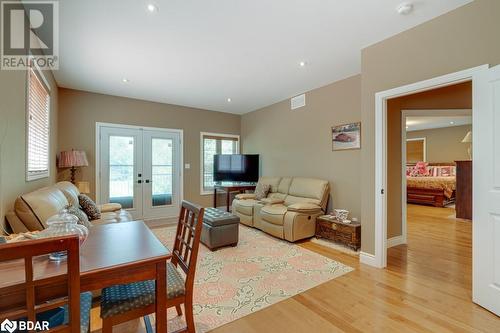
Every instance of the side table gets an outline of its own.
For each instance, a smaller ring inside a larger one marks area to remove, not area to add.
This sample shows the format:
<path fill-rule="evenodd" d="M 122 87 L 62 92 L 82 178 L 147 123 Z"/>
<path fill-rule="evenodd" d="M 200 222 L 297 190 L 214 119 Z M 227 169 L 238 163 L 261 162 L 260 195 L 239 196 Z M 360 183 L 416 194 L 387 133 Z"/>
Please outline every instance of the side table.
<path fill-rule="evenodd" d="M 316 223 L 316 231 L 315 236 L 318 238 L 323 238 L 346 245 L 356 251 L 361 248 L 361 224 L 358 222 L 352 222 L 348 224 L 342 223 L 342 222 L 328 216 L 329 215 L 324 215 L 317 218 Z"/>

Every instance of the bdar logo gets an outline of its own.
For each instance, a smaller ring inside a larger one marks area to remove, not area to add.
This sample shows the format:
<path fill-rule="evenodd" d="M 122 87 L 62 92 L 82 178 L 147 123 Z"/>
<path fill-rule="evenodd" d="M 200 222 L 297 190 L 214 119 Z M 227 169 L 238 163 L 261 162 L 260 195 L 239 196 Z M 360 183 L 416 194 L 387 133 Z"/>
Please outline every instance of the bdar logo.
<path fill-rule="evenodd" d="M 5 319 L 0 325 L 0 330 L 6 332 L 13 333 L 17 328 L 17 323 L 15 322 L 10 321 L 9 319 Z"/>

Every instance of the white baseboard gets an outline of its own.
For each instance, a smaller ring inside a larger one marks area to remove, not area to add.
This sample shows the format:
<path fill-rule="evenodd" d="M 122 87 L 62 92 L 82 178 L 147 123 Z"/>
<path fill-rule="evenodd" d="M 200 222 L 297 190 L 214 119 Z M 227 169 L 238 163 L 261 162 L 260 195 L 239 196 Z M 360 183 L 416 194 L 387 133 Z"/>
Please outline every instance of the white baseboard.
<path fill-rule="evenodd" d="M 360 264 L 361 263 L 375 267 L 379 267 L 378 266 L 375 259 L 375 255 L 361 251 L 359 256 L 360 260 Z"/>
<path fill-rule="evenodd" d="M 387 242 L 387 248 L 389 248 L 400 245 L 405 244 L 405 242 L 402 235 L 398 236 L 396 236 L 388 239 Z"/>

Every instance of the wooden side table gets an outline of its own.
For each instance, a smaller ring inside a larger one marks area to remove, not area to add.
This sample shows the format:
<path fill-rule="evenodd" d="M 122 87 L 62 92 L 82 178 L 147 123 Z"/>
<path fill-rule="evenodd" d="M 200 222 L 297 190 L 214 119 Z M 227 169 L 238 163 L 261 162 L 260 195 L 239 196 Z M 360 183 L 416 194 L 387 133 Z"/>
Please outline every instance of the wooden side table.
<path fill-rule="evenodd" d="M 361 248 L 361 225 L 358 221 L 357 223 L 352 222 L 348 224 L 343 223 L 333 218 L 328 217 L 328 215 L 324 215 L 317 218 L 316 223 L 316 231 L 315 236 L 318 238 L 323 238 L 346 245 L 356 251 Z"/>

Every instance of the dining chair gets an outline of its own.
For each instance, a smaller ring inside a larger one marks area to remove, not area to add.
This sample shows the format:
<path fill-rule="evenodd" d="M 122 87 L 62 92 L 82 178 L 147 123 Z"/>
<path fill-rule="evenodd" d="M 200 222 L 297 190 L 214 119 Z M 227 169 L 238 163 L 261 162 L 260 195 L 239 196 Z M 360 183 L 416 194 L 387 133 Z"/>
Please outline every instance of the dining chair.
<path fill-rule="evenodd" d="M 175 306 L 178 316 L 182 315 L 181 307 L 184 303 L 186 326 L 181 332 L 195 333 L 195 327 L 193 313 L 193 291 L 196 265 L 203 221 L 204 208 L 184 200 L 181 207 L 175 238 L 171 262 L 167 262 L 167 309 Z M 137 318 L 145 316 L 146 328 L 148 328 L 148 315 L 155 312 L 155 280 L 149 280 L 123 285 L 117 285 L 103 289 L 101 299 L 101 317 L 103 322 L 102 333 L 112 332 L 112 326 Z M 179 269 L 184 272 L 184 278 Z"/>
<path fill-rule="evenodd" d="M 7 319 L 15 323 L 10 325 L 17 325 L 19 321 L 27 321 L 34 322 L 44 320 L 51 314 L 60 320 L 54 320 L 53 327 L 49 327 L 48 331 L 67 332 L 78 332 L 85 333 L 89 332 L 90 314 L 92 296 L 90 292 L 80 293 L 79 239 L 77 235 L 0 244 L 0 262 L 7 262 L 12 265 L 12 270 L 7 270 L 1 273 L 5 278 L 10 274 L 14 275 L 12 280 L 16 280 L 20 282 L 8 286 L 0 285 L 0 323 Z M 42 269 L 49 273 L 52 265 L 60 265 L 56 263 L 49 263 L 48 253 L 67 251 L 66 274 L 53 276 L 49 275 L 37 279 L 36 272 Z M 51 283 L 66 284 L 66 288 L 61 289 L 61 298 L 46 300 L 43 291 L 51 287 Z M 48 262 L 38 268 L 33 264 L 34 260 L 38 262 L 42 260 Z M 23 262 L 24 270 L 16 269 Z M 61 311 L 57 311 L 59 307 Z"/>

